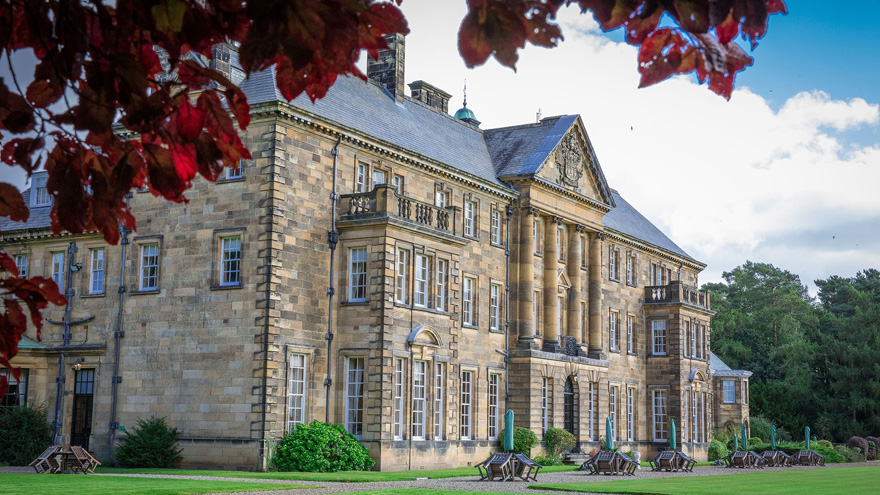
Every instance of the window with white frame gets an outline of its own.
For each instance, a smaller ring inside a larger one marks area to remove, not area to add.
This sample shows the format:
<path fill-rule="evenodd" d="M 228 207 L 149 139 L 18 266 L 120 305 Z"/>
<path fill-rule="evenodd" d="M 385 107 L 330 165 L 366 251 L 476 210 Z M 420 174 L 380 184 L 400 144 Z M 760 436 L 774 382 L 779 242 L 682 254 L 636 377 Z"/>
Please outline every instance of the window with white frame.
<path fill-rule="evenodd" d="M 635 315 L 627 315 L 627 351 L 630 353 L 635 353 Z"/>
<path fill-rule="evenodd" d="M 413 361 L 413 389 L 412 418 L 412 438 L 415 440 L 425 440 L 425 435 L 426 392 L 427 382 L 426 374 L 427 372 L 427 363 L 424 361 Z"/>
<path fill-rule="evenodd" d="M 652 346 L 653 354 L 658 355 L 664 355 L 667 353 L 666 340 L 666 320 L 652 320 Z"/>
<path fill-rule="evenodd" d="M 627 388 L 627 441 L 634 442 L 635 434 L 635 422 L 634 409 L 635 399 L 634 401 L 635 389 L 633 388 Z"/>
<path fill-rule="evenodd" d="M 500 301 L 501 286 L 494 283 L 490 285 L 490 330 L 500 330 L 500 313 L 501 299 Z"/>
<path fill-rule="evenodd" d="M 473 371 L 462 371 L 461 382 L 460 437 L 463 440 L 472 440 L 472 399 Z"/>
<path fill-rule="evenodd" d="M 707 350 L 708 343 L 707 328 L 705 324 L 701 324 L 700 327 L 701 340 L 700 353 L 700 359 L 706 359 L 708 351 Z"/>
<path fill-rule="evenodd" d="M 542 377 L 541 402 L 542 432 L 545 434 L 549 427 L 549 411 L 550 377 Z"/>
<path fill-rule="evenodd" d="M 363 421 L 364 369 L 364 359 L 361 357 L 350 357 L 347 359 L 346 382 L 346 406 L 345 410 L 346 426 L 347 431 L 360 439 L 362 435 Z"/>
<path fill-rule="evenodd" d="M 635 285 L 634 278 L 634 256 L 629 255 L 631 256 L 627 256 L 626 263 L 626 280 L 627 284 L 631 285 Z"/>
<path fill-rule="evenodd" d="M 561 338 L 564 332 L 563 324 L 564 320 L 563 313 L 564 315 L 564 299 L 561 295 L 557 299 L 557 342 L 561 342 Z"/>
<path fill-rule="evenodd" d="M 538 321 L 539 304 L 538 302 L 540 298 L 538 291 L 534 291 L 532 301 L 532 314 L 533 332 L 536 336 L 538 333 Z"/>
<path fill-rule="evenodd" d="M 442 440 L 443 436 L 445 421 L 444 422 L 445 373 L 445 363 L 439 362 L 434 363 L 434 440 Z"/>
<path fill-rule="evenodd" d="M 735 382 L 731 380 L 725 380 L 722 382 L 723 388 L 723 403 L 735 403 Z"/>
<path fill-rule="evenodd" d="M 422 254 L 415 254 L 415 286 L 414 303 L 416 306 L 427 307 L 428 305 L 429 275 L 429 257 Z"/>
<path fill-rule="evenodd" d="M 439 208 L 446 208 L 448 205 L 448 196 L 447 192 L 439 189 L 435 190 L 435 206 Z"/>
<path fill-rule="evenodd" d="M 491 211 L 491 243 L 498 245 L 502 244 L 501 243 L 501 212 L 494 208 Z"/>
<path fill-rule="evenodd" d="M 557 232 L 557 245 L 558 261 L 565 261 L 565 225 L 558 225 Z"/>
<path fill-rule="evenodd" d="M 290 354 L 288 385 L 288 432 L 290 432 L 299 424 L 305 423 L 305 414 L 306 406 L 305 402 L 306 392 L 306 356 L 302 354 Z"/>
<path fill-rule="evenodd" d="M 10 370 L 4 368 L 0 368 L 0 376 L 4 376 L 7 380 L 8 387 L 5 395 L 0 398 L 0 407 L 4 408 L 13 407 L 21 407 L 27 405 L 27 393 L 29 381 L 29 369 L 23 368 L 20 369 L 20 375 L 17 381 Z"/>
<path fill-rule="evenodd" d="M 694 325 L 694 332 L 696 336 L 696 351 L 693 356 L 698 359 L 703 359 L 703 344 L 702 340 L 703 335 L 698 325 Z"/>
<path fill-rule="evenodd" d="M 381 184 L 385 184 L 387 181 L 386 176 L 386 172 L 382 170 L 374 169 L 372 173 L 372 179 L 374 187 Z"/>
<path fill-rule="evenodd" d="M 35 207 L 50 206 L 52 203 L 52 199 L 48 192 L 47 185 L 48 176 L 45 175 L 41 176 L 34 176 L 31 189 L 32 193 L 31 207 Z"/>
<path fill-rule="evenodd" d="M 690 356 L 695 358 L 697 352 L 696 335 L 698 330 L 697 325 L 690 325 L 690 334 L 688 335 L 690 342 Z M 687 328 L 686 331 L 687 333 Z"/>
<path fill-rule="evenodd" d="M 220 286 L 237 285 L 241 284 L 241 264 L 242 254 L 241 249 L 242 247 L 241 236 L 221 237 L 221 271 Z"/>
<path fill-rule="evenodd" d="M 64 291 L 64 280 L 66 267 L 65 264 L 65 252 L 54 252 L 52 255 L 52 279 L 54 280 L 60 291 Z"/>
<path fill-rule="evenodd" d="M 702 415 L 701 420 L 702 421 L 700 433 L 701 435 L 701 442 L 706 442 L 708 438 L 708 428 L 709 422 L 708 411 L 706 408 L 706 404 L 707 392 L 700 393 L 701 402 L 700 406 L 702 411 Z"/>
<path fill-rule="evenodd" d="M 359 302 L 366 301 L 366 284 L 367 247 L 355 247 L 349 249 L 349 302 Z"/>
<path fill-rule="evenodd" d="M 580 237 L 580 250 L 581 264 L 581 268 L 587 268 L 588 266 L 587 245 L 587 241 L 586 236 L 582 235 Z"/>
<path fill-rule="evenodd" d="M 698 405 L 697 392 L 695 391 L 691 392 L 692 424 L 691 441 L 695 443 L 698 439 L 697 432 L 698 434 Z"/>
<path fill-rule="evenodd" d="M 27 278 L 28 274 L 28 254 L 18 254 L 14 256 L 14 260 L 18 273 L 19 277 Z"/>
<path fill-rule="evenodd" d="M 619 322 L 619 312 L 611 310 L 609 314 L 609 335 L 610 349 L 614 351 L 619 351 L 619 340 L 618 342 L 619 332 L 618 324 Z"/>
<path fill-rule="evenodd" d="M 436 309 L 440 311 L 446 311 L 447 303 L 447 294 L 449 265 L 449 261 L 444 259 L 438 259 L 437 266 L 437 274 Z"/>
<path fill-rule="evenodd" d="M 367 184 L 367 173 L 368 165 L 359 161 L 356 168 L 355 187 L 355 193 L 361 193 L 366 192 Z"/>
<path fill-rule="evenodd" d="M 589 382 L 588 389 L 588 426 L 589 430 L 588 434 L 588 438 L 591 442 L 595 440 L 595 420 L 597 412 L 597 408 L 595 406 L 597 387 L 594 382 Z"/>
<path fill-rule="evenodd" d="M 405 180 L 403 176 L 395 174 L 392 180 L 397 194 L 402 195 L 404 192 L 404 182 Z"/>
<path fill-rule="evenodd" d="M 661 269 L 659 265 L 655 263 L 651 263 L 650 269 L 651 285 L 653 286 L 657 286 L 661 285 Z"/>
<path fill-rule="evenodd" d="M 476 233 L 475 216 L 475 208 L 476 204 L 472 201 L 464 201 L 464 235 L 472 237 L 475 237 Z"/>
<path fill-rule="evenodd" d="M 609 416 L 611 423 L 612 438 L 616 440 L 618 429 L 617 415 L 618 403 L 618 394 L 619 386 L 612 385 L 609 389 Z"/>
<path fill-rule="evenodd" d="M 587 334 L 587 321 L 588 315 L 586 302 L 581 300 L 580 305 L 580 336 L 581 342 L 585 342 Z"/>
<path fill-rule="evenodd" d="M 243 174 L 244 160 L 239 160 L 236 166 L 230 167 L 225 168 L 225 179 L 235 179 L 242 178 Z"/>
<path fill-rule="evenodd" d="M 656 389 L 652 391 L 653 403 L 653 428 L 654 432 L 653 441 L 663 441 L 667 440 L 667 395 L 665 390 Z"/>
<path fill-rule="evenodd" d="M 396 301 L 399 303 L 406 304 L 408 300 L 407 287 L 407 273 L 409 253 L 406 249 L 398 249 L 397 254 L 396 285 Z"/>
<path fill-rule="evenodd" d="M 533 243 L 533 250 L 534 254 L 539 254 L 538 231 L 538 220 L 534 218 L 533 223 L 532 237 Z"/>
<path fill-rule="evenodd" d="M 741 382 L 742 400 L 742 404 L 747 404 L 748 402 L 748 396 L 747 392 L 748 386 L 748 382 L 744 380 L 744 381 Z"/>
<path fill-rule="evenodd" d="M 488 435 L 490 440 L 497 440 L 499 435 L 499 409 L 498 405 L 499 401 L 499 391 L 500 375 L 492 373 L 489 375 L 488 428 Z"/>
<path fill-rule="evenodd" d="M 682 405 L 681 409 L 682 413 L 682 430 L 681 437 L 684 442 L 688 441 L 690 432 L 688 428 L 689 420 L 688 422 L 689 413 L 688 402 L 689 392 L 685 391 L 682 398 Z"/>
<path fill-rule="evenodd" d="M 469 325 L 476 326 L 476 318 L 474 309 L 475 301 L 475 293 L 476 282 L 474 278 L 470 277 L 464 277 L 463 282 L 462 316 L 464 323 Z"/>
<path fill-rule="evenodd" d="M 609 249 L 609 277 L 613 280 L 618 280 L 618 250 L 611 248 L 613 249 Z"/>
<path fill-rule="evenodd" d="M 664 278 L 664 285 L 671 283 L 672 279 L 672 272 L 671 268 L 666 268 L 666 270 Z"/>
<path fill-rule="evenodd" d="M 393 395 L 393 433 L 394 439 L 399 440 L 403 438 L 403 405 L 404 383 L 404 360 L 401 358 L 395 358 L 394 382 Z"/>
<path fill-rule="evenodd" d="M 158 287 L 158 258 L 159 247 L 158 243 L 150 243 L 141 245 L 139 290 L 156 290 Z"/>
<path fill-rule="evenodd" d="M 90 250 L 90 267 L 89 290 L 89 294 L 100 294 L 104 292 L 104 273 L 105 267 L 104 252 L 104 248 L 96 248 Z"/>

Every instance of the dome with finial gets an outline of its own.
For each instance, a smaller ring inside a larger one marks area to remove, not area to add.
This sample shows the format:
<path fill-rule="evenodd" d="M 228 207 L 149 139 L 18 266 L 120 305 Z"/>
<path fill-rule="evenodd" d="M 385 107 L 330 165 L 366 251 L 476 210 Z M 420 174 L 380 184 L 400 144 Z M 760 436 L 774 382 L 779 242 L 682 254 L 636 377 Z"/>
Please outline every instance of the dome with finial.
<path fill-rule="evenodd" d="M 479 126 L 481 122 L 477 120 L 473 111 L 467 108 L 466 87 L 466 80 L 465 82 L 464 90 L 463 107 L 454 113 L 454 118 L 461 120 L 475 126 Z"/>

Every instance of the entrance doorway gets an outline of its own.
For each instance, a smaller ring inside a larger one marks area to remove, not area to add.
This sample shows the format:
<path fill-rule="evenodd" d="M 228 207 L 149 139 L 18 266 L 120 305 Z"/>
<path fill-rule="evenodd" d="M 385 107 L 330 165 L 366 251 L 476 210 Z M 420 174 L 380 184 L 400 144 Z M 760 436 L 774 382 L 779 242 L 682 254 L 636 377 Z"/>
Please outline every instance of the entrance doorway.
<path fill-rule="evenodd" d="M 91 432 L 94 398 L 94 387 L 95 369 L 83 369 L 75 371 L 75 379 L 72 418 L 71 437 L 70 443 L 74 446 L 80 446 L 89 451 L 89 439 Z"/>

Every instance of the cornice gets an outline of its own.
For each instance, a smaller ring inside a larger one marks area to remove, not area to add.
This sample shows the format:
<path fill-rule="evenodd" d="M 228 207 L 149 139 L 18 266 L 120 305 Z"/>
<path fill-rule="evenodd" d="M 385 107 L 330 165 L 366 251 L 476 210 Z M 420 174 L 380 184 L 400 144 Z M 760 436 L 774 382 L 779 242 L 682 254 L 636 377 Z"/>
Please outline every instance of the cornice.
<path fill-rule="evenodd" d="M 706 268 L 707 265 L 698 261 L 677 254 L 660 247 L 626 235 L 611 228 L 605 227 L 605 233 L 609 239 L 639 249 L 648 253 L 653 254 L 674 262 L 679 263 L 689 268 L 700 271 Z"/>

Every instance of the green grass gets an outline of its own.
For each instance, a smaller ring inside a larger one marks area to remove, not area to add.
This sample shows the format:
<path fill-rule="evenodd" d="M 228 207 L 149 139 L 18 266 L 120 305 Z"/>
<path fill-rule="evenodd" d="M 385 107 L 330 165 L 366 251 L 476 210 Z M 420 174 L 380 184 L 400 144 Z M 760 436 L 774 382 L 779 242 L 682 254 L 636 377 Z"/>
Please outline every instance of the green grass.
<path fill-rule="evenodd" d="M 102 473 L 125 474 L 154 474 L 200 476 L 209 476 L 250 479 L 267 479 L 317 481 L 359 482 L 405 481 L 420 477 L 426 477 L 431 479 L 457 477 L 474 476 L 478 474 L 476 467 L 462 467 L 449 469 L 382 472 L 347 471 L 332 473 L 276 472 L 254 472 L 215 470 L 170 469 L 145 469 L 111 468 L 99 467 L 95 472 Z M 558 472 L 576 470 L 578 466 L 548 466 L 540 472 Z"/>
<path fill-rule="evenodd" d="M 0 495 L 16 495 L 25 493 L 63 495 L 181 495 L 289 489 L 300 488 L 314 488 L 305 485 L 271 484 L 249 482 L 148 478 L 118 477 L 67 474 L 63 475 L 13 474 L 0 474 Z"/>
<path fill-rule="evenodd" d="M 583 492 L 663 495 L 737 495 L 745 493 L 772 493 L 776 495 L 798 495 L 806 493 L 820 493 L 824 495 L 850 495 L 854 493 L 875 493 L 880 483 L 880 467 L 849 467 L 845 468 L 818 468 L 810 470 L 779 471 L 710 476 L 674 477 L 658 479 L 631 479 L 615 481 L 529 485 L 531 489 Z"/>

